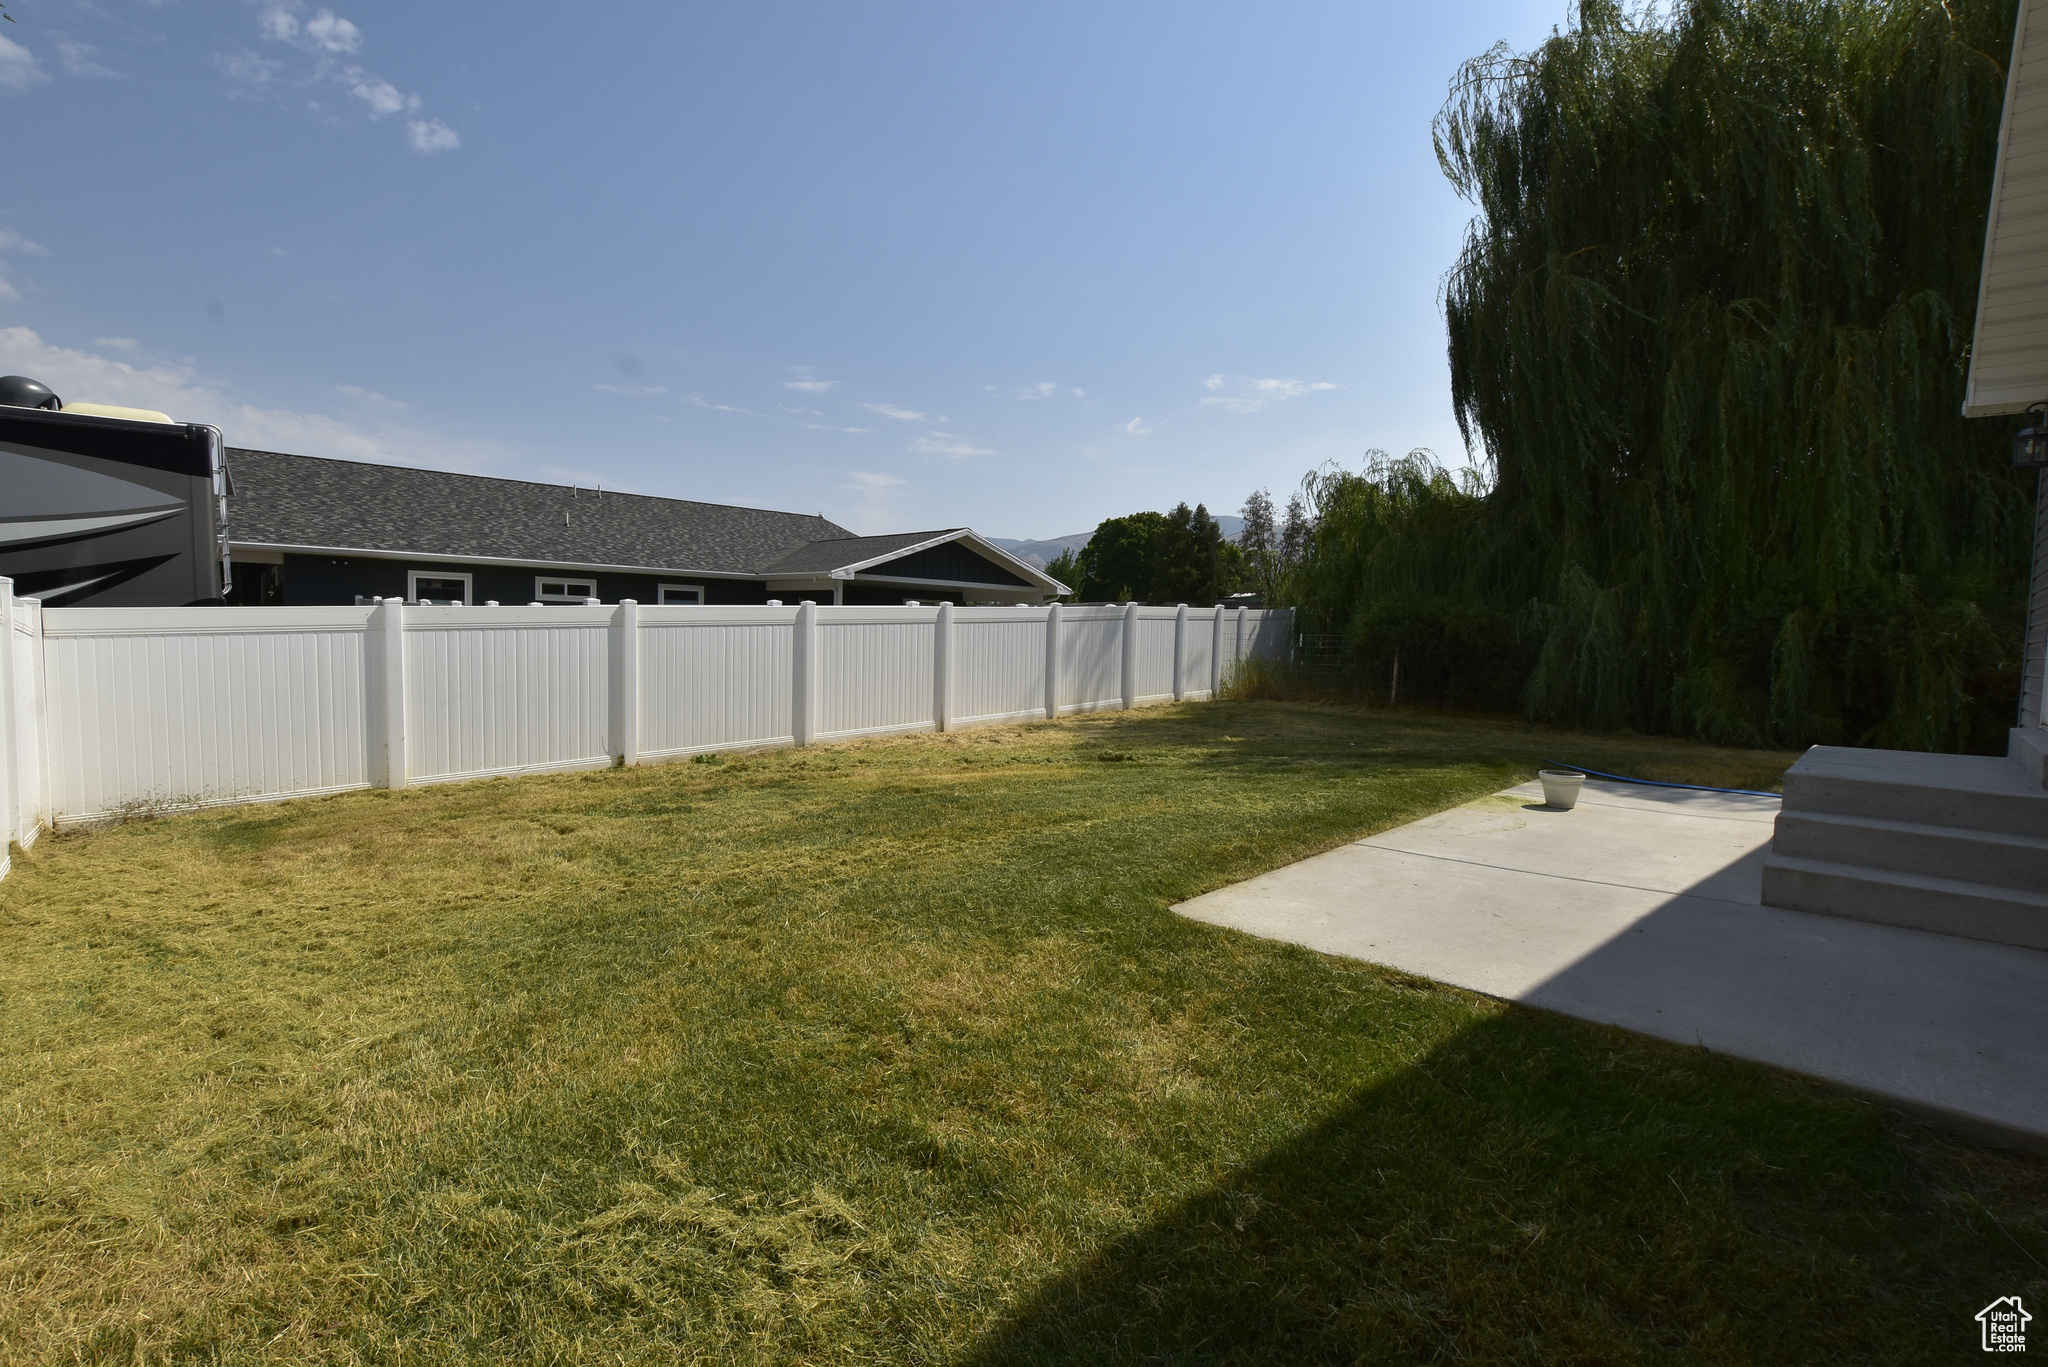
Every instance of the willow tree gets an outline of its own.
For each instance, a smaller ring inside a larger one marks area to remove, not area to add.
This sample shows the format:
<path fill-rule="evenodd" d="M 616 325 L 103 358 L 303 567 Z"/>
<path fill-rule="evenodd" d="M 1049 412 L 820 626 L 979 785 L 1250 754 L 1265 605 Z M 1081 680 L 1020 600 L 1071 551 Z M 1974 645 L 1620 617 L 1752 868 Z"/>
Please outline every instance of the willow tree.
<path fill-rule="evenodd" d="M 1584 0 L 1569 27 L 1527 55 L 1497 48 L 1463 67 L 1434 129 L 1442 169 L 1478 212 L 1444 290 L 1454 401 L 1467 444 L 1490 467 L 1491 487 L 1474 508 L 1436 512 L 1457 553 L 1355 581 L 1354 630 L 1395 587 L 1513 619 L 1527 653 L 1522 699 L 1534 715 L 1572 723 L 1685 732 L 1737 743 L 1857 742 L 1913 748 L 1982 748 L 1999 743 L 2015 699 L 2031 484 L 2008 468 L 2010 424 L 1959 417 L 2014 0 L 1692 0 L 1640 11 Z"/>

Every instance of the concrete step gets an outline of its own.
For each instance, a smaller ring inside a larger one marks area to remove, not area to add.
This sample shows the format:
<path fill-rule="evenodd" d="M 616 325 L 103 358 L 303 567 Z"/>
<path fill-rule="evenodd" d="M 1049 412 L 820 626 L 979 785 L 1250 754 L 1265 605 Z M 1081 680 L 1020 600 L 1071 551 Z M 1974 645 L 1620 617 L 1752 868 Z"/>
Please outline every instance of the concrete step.
<path fill-rule="evenodd" d="M 1792 857 L 1978 883 L 2048 895 L 2048 836 L 2032 836 L 1822 812 L 1787 810 L 1777 816 L 1772 852 Z"/>
<path fill-rule="evenodd" d="M 2020 767 L 2010 759 L 1816 746 L 1809 750 L 1785 775 L 1783 808 L 1788 812 L 1811 812 L 2048 838 L 2048 790 L 2028 783 Z"/>
<path fill-rule="evenodd" d="M 1913 928 L 1998 943 L 2048 950 L 2048 894 L 1971 882 L 1773 853 L 1764 860 L 1762 898 L 1764 905 Z"/>

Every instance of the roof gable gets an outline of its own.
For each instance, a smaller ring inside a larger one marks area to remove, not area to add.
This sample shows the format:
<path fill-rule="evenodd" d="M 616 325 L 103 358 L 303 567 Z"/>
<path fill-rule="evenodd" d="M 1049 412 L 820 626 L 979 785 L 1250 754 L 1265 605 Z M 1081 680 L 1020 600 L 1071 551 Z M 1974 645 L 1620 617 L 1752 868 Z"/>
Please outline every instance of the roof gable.
<path fill-rule="evenodd" d="M 958 541 L 954 540 L 921 549 L 894 559 L 866 566 L 860 573 L 871 576 L 919 579 L 952 583 L 959 582 L 1017 587 L 1033 587 L 1030 581 L 1004 568 Z"/>

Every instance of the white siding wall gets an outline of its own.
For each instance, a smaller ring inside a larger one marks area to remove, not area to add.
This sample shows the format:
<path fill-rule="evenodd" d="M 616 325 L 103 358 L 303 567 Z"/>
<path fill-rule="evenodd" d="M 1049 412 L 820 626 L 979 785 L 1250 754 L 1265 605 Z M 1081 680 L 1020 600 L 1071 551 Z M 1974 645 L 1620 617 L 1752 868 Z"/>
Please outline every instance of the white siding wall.
<path fill-rule="evenodd" d="M 1977 314 L 1964 411 L 1969 417 L 2021 412 L 2031 403 L 2048 401 L 2048 0 L 2021 0 L 2000 136 L 2000 150 L 1988 219 Z"/>
<path fill-rule="evenodd" d="M 334 792 L 384 782 L 385 749 L 401 758 L 408 783 L 607 765 L 631 751 L 629 720 L 637 720 L 639 758 L 789 743 L 797 736 L 799 610 L 792 608 L 639 608 L 635 651 L 629 651 L 622 608 L 245 608 L 47 609 L 16 598 L 4 665 L 14 680 L 11 815 L 19 840 L 48 825 L 102 816 L 132 804 L 205 805 Z M 953 608 L 947 681 L 937 679 L 939 613 L 933 608 L 816 608 L 816 687 L 809 697 L 810 733 L 823 739 L 934 728 L 944 696 L 952 726 L 1044 716 L 1048 640 L 1046 608 Z M 1065 608 L 1057 645 L 1061 712 L 1120 706 L 1124 690 L 1124 608 Z M 1175 609 L 1138 610 L 1133 691 L 1147 701 L 1172 696 Z M 1191 610 L 1182 648 L 1184 692 L 1206 694 L 1214 615 Z M 1285 649 L 1292 619 L 1281 612 L 1246 614 L 1246 648 Z M 401 629 L 402 670 L 384 657 L 392 626 Z M 1238 616 L 1225 615 L 1225 656 L 1235 657 Z M 619 662 L 637 658 L 637 673 L 624 677 Z M 394 697 L 403 727 L 388 727 Z"/>
<path fill-rule="evenodd" d="M 2021 725 L 2048 726 L 2048 708 L 2044 708 L 2044 691 L 2048 691 L 2048 652 L 2048 471 L 2037 477 L 2037 510 L 2026 639 L 2023 663 Z"/>

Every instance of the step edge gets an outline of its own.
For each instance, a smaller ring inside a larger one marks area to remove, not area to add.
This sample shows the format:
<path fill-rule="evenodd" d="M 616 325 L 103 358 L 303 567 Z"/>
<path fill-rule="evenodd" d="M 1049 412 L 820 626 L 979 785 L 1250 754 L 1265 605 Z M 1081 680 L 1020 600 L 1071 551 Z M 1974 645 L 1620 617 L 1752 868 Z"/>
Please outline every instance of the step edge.
<path fill-rule="evenodd" d="M 1762 867 L 1766 874 L 1773 869 L 1840 878 L 1848 881 L 1885 884 L 1922 891 L 2012 903 L 2048 911 L 2048 894 L 2006 886 L 1816 859 L 1805 856 L 1781 855 L 1774 851 L 1767 854 Z"/>

